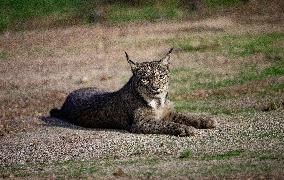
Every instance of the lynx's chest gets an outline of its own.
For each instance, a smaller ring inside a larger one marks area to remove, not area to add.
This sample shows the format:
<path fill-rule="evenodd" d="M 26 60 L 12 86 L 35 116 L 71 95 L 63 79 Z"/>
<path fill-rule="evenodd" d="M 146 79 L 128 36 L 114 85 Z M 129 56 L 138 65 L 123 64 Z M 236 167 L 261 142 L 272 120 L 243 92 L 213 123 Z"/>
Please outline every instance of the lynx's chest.
<path fill-rule="evenodd" d="M 161 93 L 161 94 L 155 97 L 150 97 L 144 96 L 144 98 L 146 101 L 148 105 L 149 106 L 154 110 L 162 108 L 165 106 L 167 93 L 165 92 L 166 93 Z"/>
<path fill-rule="evenodd" d="M 149 101 L 148 104 L 153 110 L 157 110 L 163 108 L 165 104 L 165 99 L 153 99 Z"/>
<path fill-rule="evenodd" d="M 147 100 L 148 104 L 149 107 L 151 108 L 154 119 L 160 120 L 162 119 L 170 113 L 171 109 L 167 100 L 166 99 L 166 94 L 158 98 L 149 99 Z"/>

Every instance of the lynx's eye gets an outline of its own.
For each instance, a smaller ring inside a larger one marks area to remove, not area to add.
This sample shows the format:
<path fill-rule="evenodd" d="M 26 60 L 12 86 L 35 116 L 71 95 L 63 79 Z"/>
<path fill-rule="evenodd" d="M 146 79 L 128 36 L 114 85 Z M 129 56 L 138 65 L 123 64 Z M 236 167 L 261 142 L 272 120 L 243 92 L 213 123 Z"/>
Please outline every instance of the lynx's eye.
<path fill-rule="evenodd" d="M 165 77 L 165 75 L 159 75 L 159 76 L 160 79 L 164 79 Z"/>
<path fill-rule="evenodd" d="M 148 84 L 150 82 L 146 79 L 141 79 L 141 82 L 144 84 Z"/>

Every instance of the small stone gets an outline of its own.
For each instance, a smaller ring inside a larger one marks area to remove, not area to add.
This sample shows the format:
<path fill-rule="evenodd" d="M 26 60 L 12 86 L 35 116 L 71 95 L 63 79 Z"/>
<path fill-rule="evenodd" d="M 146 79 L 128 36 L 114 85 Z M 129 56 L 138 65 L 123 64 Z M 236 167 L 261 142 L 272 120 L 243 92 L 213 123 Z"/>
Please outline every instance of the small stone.
<path fill-rule="evenodd" d="M 114 176 L 123 177 L 127 176 L 127 174 L 120 168 L 115 172 L 113 174 Z"/>
<path fill-rule="evenodd" d="M 85 76 L 84 76 L 80 79 L 79 83 L 82 84 L 84 84 L 88 82 L 90 80 Z"/>

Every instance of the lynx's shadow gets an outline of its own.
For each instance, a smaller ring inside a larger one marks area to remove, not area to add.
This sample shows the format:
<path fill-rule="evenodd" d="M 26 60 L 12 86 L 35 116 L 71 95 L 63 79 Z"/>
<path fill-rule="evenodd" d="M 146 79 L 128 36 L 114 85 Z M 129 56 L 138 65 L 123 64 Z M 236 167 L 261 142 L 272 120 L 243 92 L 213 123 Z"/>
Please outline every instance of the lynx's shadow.
<path fill-rule="evenodd" d="M 43 126 L 52 127 L 60 127 L 70 129 L 78 130 L 93 131 L 103 131 L 114 132 L 127 133 L 129 132 L 125 130 L 115 129 L 111 129 L 93 128 L 87 128 L 78 126 L 73 124 L 69 122 L 58 118 L 47 116 L 43 116 L 39 118 L 45 123 Z"/>

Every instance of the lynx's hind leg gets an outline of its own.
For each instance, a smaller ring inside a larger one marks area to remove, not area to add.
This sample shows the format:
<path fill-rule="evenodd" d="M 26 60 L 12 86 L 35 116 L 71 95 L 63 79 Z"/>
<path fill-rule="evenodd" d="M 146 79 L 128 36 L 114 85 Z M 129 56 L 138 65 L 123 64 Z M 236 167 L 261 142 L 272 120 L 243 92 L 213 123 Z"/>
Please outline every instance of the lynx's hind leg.
<path fill-rule="evenodd" d="M 215 128 L 217 124 L 217 120 L 212 117 L 196 115 L 188 113 L 180 113 L 174 112 L 172 116 L 172 121 L 176 123 L 184 124 L 190 126 L 192 126 L 199 129 L 206 129 Z"/>

